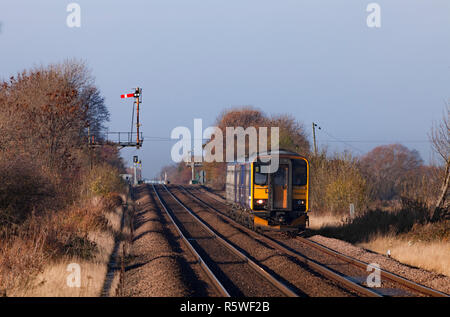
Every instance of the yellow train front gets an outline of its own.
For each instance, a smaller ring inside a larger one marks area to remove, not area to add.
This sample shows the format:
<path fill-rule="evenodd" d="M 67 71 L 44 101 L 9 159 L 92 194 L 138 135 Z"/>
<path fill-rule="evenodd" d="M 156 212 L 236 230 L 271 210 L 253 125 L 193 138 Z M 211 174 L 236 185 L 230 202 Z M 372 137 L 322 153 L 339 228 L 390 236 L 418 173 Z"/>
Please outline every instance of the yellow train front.
<path fill-rule="evenodd" d="M 227 164 L 226 189 L 227 202 L 233 205 L 233 217 L 254 229 L 286 231 L 295 231 L 304 230 L 308 222 L 308 210 L 309 164 L 306 158 L 296 153 L 282 150 L 270 153 L 259 153 L 245 163 L 233 162 Z M 270 173 L 263 173 L 264 165 L 268 165 L 267 159 L 272 159 L 274 155 L 278 156 L 279 163 L 277 171 Z"/>

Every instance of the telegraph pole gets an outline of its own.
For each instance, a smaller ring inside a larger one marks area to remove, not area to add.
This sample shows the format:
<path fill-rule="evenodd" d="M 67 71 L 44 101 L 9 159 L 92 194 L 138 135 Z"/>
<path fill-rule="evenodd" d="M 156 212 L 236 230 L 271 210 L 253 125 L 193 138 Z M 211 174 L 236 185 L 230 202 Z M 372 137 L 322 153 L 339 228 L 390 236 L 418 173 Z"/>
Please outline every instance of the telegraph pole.
<path fill-rule="evenodd" d="M 313 137 L 314 149 L 314 153 L 316 157 L 317 155 L 317 148 L 316 143 L 315 128 L 316 125 L 313 121 L 312 125 Z"/>
<path fill-rule="evenodd" d="M 313 135 L 314 149 L 314 153 L 316 157 L 317 155 L 317 146 L 316 142 L 315 127 L 317 127 L 320 131 L 321 127 L 317 125 L 317 124 L 313 122 L 312 125 Z"/>

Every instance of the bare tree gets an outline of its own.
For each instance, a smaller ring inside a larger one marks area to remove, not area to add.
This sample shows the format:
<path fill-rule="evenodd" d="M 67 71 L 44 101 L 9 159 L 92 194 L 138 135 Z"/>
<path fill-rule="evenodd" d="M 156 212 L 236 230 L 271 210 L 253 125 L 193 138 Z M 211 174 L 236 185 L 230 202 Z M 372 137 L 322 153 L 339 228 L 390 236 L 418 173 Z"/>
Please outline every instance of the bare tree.
<path fill-rule="evenodd" d="M 445 171 L 444 176 L 441 187 L 439 196 L 436 202 L 435 208 L 431 216 L 432 218 L 436 217 L 437 212 L 443 209 L 448 211 L 448 203 L 447 199 L 450 177 L 450 141 L 449 136 L 450 128 L 449 124 L 450 114 L 449 109 L 449 105 L 447 102 L 446 109 L 446 113 L 444 113 L 442 121 L 438 125 L 434 125 L 432 128 L 430 136 L 429 135 L 433 147 L 436 152 L 441 156 L 444 161 L 445 167 Z"/>
<path fill-rule="evenodd" d="M 400 144 L 391 144 L 377 147 L 361 158 L 361 166 L 366 178 L 370 181 L 371 185 L 372 198 L 383 200 L 390 200 L 399 196 L 401 192 L 401 187 L 402 183 L 419 169 L 424 164 L 417 150 L 411 150 Z"/>

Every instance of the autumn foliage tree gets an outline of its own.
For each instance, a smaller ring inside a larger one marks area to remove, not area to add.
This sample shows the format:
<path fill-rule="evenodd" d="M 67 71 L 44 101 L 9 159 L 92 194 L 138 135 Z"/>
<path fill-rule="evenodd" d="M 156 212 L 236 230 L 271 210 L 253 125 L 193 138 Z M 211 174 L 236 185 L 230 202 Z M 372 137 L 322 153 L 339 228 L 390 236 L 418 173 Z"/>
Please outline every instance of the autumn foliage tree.
<path fill-rule="evenodd" d="M 216 119 L 216 126 L 222 131 L 223 137 L 223 141 L 224 151 L 226 146 L 226 127 L 234 128 L 241 127 L 245 129 L 251 127 L 255 128 L 259 138 L 259 127 L 268 127 L 268 133 L 267 137 L 268 141 L 268 149 L 270 149 L 271 140 L 270 139 L 270 128 L 275 127 L 279 128 L 279 148 L 306 154 L 310 152 L 310 145 L 303 124 L 296 120 L 292 115 L 284 114 L 280 114 L 271 116 L 267 116 L 261 111 L 252 107 L 247 106 L 245 107 L 228 109 L 223 111 Z M 248 153 L 248 139 L 246 139 L 246 153 Z"/>
<path fill-rule="evenodd" d="M 223 143 L 223 152 L 225 156 L 227 146 L 226 131 L 227 128 L 234 128 L 241 127 L 244 129 L 255 127 L 258 140 L 261 137 L 259 127 L 267 127 L 267 150 L 270 150 L 272 140 L 271 135 L 270 128 L 275 127 L 279 128 L 279 148 L 296 152 L 306 155 L 310 149 L 310 145 L 306 134 L 302 124 L 292 116 L 287 114 L 267 116 L 261 111 L 252 107 L 247 106 L 245 107 L 228 109 L 223 111 L 216 119 L 216 126 L 222 131 Z M 221 163 L 213 162 L 204 164 L 208 182 L 217 188 L 223 188 L 225 184 L 225 180 L 226 162 Z M 248 155 L 252 154 L 249 149 L 249 137 L 245 138 L 245 153 Z M 237 159 L 237 147 L 238 139 L 234 136 L 234 158 Z"/>
<path fill-rule="evenodd" d="M 0 102 L 2 106 L 0 110 L 0 129 L 4 135 L 1 139 L 0 149 L 10 151 L 17 148 L 19 155 L 28 156 L 32 159 L 42 160 L 45 166 L 52 170 L 69 170 L 76 167 L 76 157 L 74 152 L 86 143 L 85 139 L 87 127 L 92 126 L 93 133 L 99 130 L 103 122 L 108 119 L 108 113 L 98 90 L 92 83 L 89 72 L 84 65 L 73 61 L 62 64 L 52 65 L 46 68 L 42 67 L 29 71 L 25 71 L 10 79 L 9 82 L 3 82 L 0 92 Z"/>
<path fill-rule="evenodd" d="M 72 192 L 76 192 L 76 182 L 82 171 L 88 164 L 87 133 L 88 127 L 93 135 L 100 135 L 100 131 L 109 116 L 107 109 L 89 71 L 83 62 L 73 60 L 58 64 L 39 67 L 21 72 L 0 84 L 0 174 L 6 177 L 0 185 L 0 196 L 4 197 L 0 211 L 13 208 L 7 201 L 29 201 L 28 207 L 23 206 L 15 211 L 26 214 L 40 205 L 36 201 L 48 197 L 47 207 L 59 208 L 57 203 L 72 198 Z M 120 165 L 117 152 L 103 154 Z M 27 183 L 28 189 L 19 190 L 20 184 L 24 184 L 23 179 L 34 180 Z M 97 150 L 94 157 L 101 157 L 103 150 Z M 28 188 L 34 184 L 42 189 L 31 190 Z M 53 186 L 41 186 L 41 184 L 50 184 Z"/>

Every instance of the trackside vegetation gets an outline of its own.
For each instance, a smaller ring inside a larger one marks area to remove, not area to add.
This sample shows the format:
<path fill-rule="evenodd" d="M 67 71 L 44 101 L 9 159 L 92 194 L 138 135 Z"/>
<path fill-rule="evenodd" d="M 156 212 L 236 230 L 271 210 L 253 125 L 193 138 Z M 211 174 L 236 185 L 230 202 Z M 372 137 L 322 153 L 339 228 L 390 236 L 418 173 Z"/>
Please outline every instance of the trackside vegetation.
<path fill-rule="evenodd" d="M 99 296 L 106 272 L 107 264 L 116 237 L 121 235 L 120 222 L 123 212 L 122 204 L 126 202 L 127 187 L 118 176 L 124 171 L 124 165 L 115 147 L 88 149 L 87 135 L 98 137 L 109 117 L 108 110 L 89 70 L 83 61 L 69 60 L 62 63 L 38 67 L 21 72 L 0 83 L 0 206 L 0 292 L 7 296 Z M 67 284 L 67 265 L 71 263 L 78 263 L 82 268 L 82 285 L 78 288 L 70 288 Z"/>

